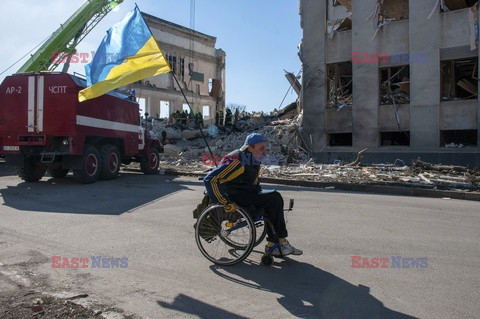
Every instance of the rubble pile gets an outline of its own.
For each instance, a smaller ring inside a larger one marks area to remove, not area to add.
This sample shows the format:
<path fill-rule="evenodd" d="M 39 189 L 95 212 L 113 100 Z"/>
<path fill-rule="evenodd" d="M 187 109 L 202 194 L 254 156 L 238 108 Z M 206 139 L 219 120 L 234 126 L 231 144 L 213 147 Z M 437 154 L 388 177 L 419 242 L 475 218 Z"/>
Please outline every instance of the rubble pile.
<path fill-rule="evenodd" d="M 151 134 L 165 137 L 166 141 L 165 148 L 161 163 L 162 170 L 167 169 L 186 174 L 193 174 L 204 175 L 215 167 L 215 155 L 218 164 L 221 158 L 242 145 L 247 135 L 254 131 L 261 133 L 268 140 L 270 160 L 261 166 L 261 177 L 292 180 L 298 180 L 329 183 L 343 183 L 397 185 L 417 187 L 432 189 L 452 189 L 466 191 L 480 191 L 480 170 L 472 170 L 458 166 L 434 165 L 417 160 L 409 166 L 399 159 L 393 164 L 377 164 L 366 166 L 362 165 L 362 160 L 365 150 L 359 152 L 357 160 L 351 163 L 337 161 L 333 164 L 317 164 L 310 156 L 301 135 L 301 124 L 303 113 L 291 106 L 276 116 L 249 115 L 242 118 L 234 125 L 225 127 L 209 126 L 200 131 L 189 128 L 169 125 L 159 122 L 152 125 Z M 211 149 L 206 148 L 205 138 Z M 201 136 L 202 132 L 205 139 Z"/>
<path fill-rule="evenodd" d="M 285 112 L 272 116 L 263 116 L 259 114 L 251 114 L 240 119 L 232 125 L 223 127 L 212 124 L 201 130 L 194 130 L 188 127 L 175 125 L 168 125 L 160 121 L 155 121 L 149 126 L 150 134 L 161 139 L 165 136 L 164 143 L 163 165 L 187 166 L 196 170 L 207 170 L 215 166 L 212 160 L 214 156 L 219 159 L 242 146 L 247 135 L 253 132 L 257 132 L 261 134 L 267 139 L 269 147 L 268 154 L 271 162 L 279 165 L 283 165 L 295 161 L 309 160 L 308 153 L 302 146 L 302 140 L 300 136 L 300 127 L 302 119 L 302 113 L 298 113 L 295 102 L 295 108 L 289 107 Z M 209 145 L 210 151 L 206 145 L 205 139 Z"/>
<path fill-rule="evenodd" d="M 291 164 L 287 166 L 264 166 L 261 170 L 261 177 L 267 177 L 285 179 L 300 179 L 310 181 L 367 184 L 381 184 L 411 186 L 435 189 L 455 189 L 476 191 L 480 190 L 480 170 L 475 171 L 466 169 L 465 167 L 454 166 L 434 165 L 417 160 L 410 166 L 405 165 L 402 160 L 397 160 L 395 164 L 378 164 L 367 166 L 357 166 L 337 164 L 316 164 L 311 161 L 304 164 Z"/>

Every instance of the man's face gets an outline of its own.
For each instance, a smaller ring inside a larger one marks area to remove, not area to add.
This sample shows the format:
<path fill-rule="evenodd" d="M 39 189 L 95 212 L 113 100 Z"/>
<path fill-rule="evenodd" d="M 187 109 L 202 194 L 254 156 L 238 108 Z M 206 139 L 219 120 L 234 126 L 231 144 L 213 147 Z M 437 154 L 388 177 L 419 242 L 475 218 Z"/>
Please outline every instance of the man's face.
<path fill-rule="evenodd" d="M 253 145 L 249 145 L 248 148 L 249 152 L 251 152 L 256 161 L 261 162 L 263 160 L 267 153 L 267 144 L 266 142 L 262 142 Z"/>

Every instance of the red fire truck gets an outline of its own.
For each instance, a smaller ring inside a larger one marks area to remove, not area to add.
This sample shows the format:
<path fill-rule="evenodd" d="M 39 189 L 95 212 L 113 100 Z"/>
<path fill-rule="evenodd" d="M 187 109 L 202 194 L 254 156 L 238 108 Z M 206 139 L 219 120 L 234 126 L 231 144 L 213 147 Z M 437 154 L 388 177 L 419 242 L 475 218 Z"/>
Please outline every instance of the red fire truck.
<path fill-rule="evenodd" d="M 78 101 L 78 92 L 86 86 L 86 80 L 66 73 L 69 63 L 65 63 L 62 73 L 46 72 L 55 70 L 61 60 L 71 57 L 76 51 L 76 46 L 96 25 L 102 18 L 124 0 L 88 0 L 26 61 L 16 74 L 6 77 L 0 87 L 0 155 L 4 156 L 7 165 L 17 166 L 19 177 L 28 182 L 39 181 L 47 170 L 54 177 L 64 177 L 71 169 L 77 182 L 84 183 L 94 183 L 98 178 L 107 179 L 114 179 L 118 174 L 121 163 L 140 162 L 140 167 L 145 174 L 153 174 L 158 172 L 159 164 L 159 153 L 163 151 L 161 143 L 156 139 L 151 138 L 145 128 L 140 127 L 139 104 L 127 95 L 114 91 L 97 98 L 80 103 Z M 61 56 L 52 57 L 53 52 L 61 52 Z"/>
<path fill-rule="evenodd" d="M 18 166 L 18 176 L 27 182 L 40 181 L 47 169 L 53 177 L 64 177 L 71 168 L 76 180 L 81 183 L 93 183 L 97 178 L 112 179 L 117 176 L 121 163 L 140 162 L 140 167 L 145 174 L 153 174 L 158 172 L 159 164 L 159 153 L 164 150 L 159 140 L 150 138 L 144 127 L 140 126 L 139 105 L 127 95 L 114 91 L 97 98 L 80 103 L 78 99 L 78 92 L 86 87 L 86 81 L 78 77 L 65 73 L 40 73 L 15 74 L 6 78 L 0 86 L 0 154 L 4 154 L 6 164 Z"/>

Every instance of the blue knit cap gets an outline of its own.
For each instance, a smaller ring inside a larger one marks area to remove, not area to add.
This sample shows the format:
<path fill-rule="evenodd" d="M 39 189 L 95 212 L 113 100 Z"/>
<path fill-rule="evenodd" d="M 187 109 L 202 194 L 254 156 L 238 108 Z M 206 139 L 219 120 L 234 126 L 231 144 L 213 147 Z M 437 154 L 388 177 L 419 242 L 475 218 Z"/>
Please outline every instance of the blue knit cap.
<path fill-rule="evenodd" d="M 252 145 L 263 142 L 267 142 L 266 141 L 262 135 L 258 133 L 252 133 L 246 137 L 244 145 L 239 149 L 243 152 L 246 148 L 247 150 L 248 145 Z"/>

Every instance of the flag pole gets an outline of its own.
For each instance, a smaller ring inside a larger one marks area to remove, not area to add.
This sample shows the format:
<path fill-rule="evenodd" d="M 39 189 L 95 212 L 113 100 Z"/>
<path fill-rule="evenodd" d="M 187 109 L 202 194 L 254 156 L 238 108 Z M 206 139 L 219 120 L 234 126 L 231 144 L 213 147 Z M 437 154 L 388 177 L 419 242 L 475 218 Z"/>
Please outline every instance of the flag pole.
<path fill-rule="evenodd" d="M 180 90 L 190 110 L 190 114 L 194 114 L 193 110 L 182 88 L 171 67 L 170 67 L 172 75 Z M 201 137 L 203 138 L 211 156 L 213 159 L 213 153 L 204 134 L 203 133 L 202 128 L 196 117 L 194 115 L 194 121 L 196 125 L 198 125 L 200 132 Z M 147 27 L 150 32 L 151 36 L 155 39 L 152 32 L 150 28 L 144 19 L 142 13 L 137 4 L 136 2 L 135 5 L 139 12 Z M 158 45 L 157 41 L 155 40 L 155 42 L 159 50 L 162 54 L 163 57 L 165 58 L 161 49 Z M 218 167 L 216 161 L 213 161 L 216 167 Z"/>
<path fill-rule="evenodd" d="M 206 144 L 210 154 L 213 159 L 213 153 L 204 134 L 201 126 L 197 119 L 189 102 L 174 72 L 172 72 L 172 75 L 184 98 L 190 110 L 190 114 L 193 114 L 194 121 L 196 125 L 198 125 L 200 133 Z M 214 159 L 213 161 L 216 167 L 218 167 L 216 162 Z"/>

